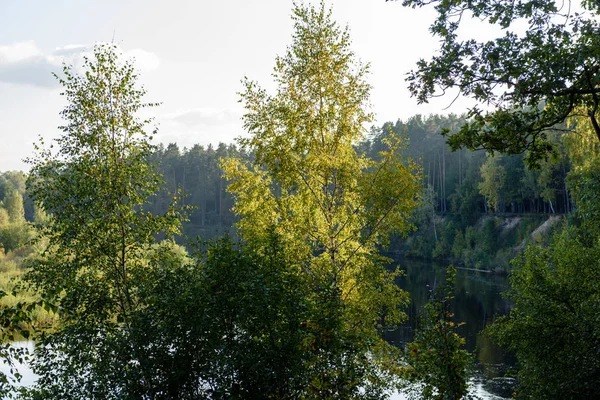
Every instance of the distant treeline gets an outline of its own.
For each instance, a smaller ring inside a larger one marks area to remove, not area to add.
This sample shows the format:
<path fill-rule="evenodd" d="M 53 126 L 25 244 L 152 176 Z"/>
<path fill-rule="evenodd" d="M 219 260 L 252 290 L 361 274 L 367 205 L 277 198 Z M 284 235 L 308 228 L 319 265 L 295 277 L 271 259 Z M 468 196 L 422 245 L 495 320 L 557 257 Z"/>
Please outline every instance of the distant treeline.
<path fill-rule="evenodd" d="M 424 117 L 417 115 L 407 120 L 372 128 L 366 140 L 358 144 L 359 150 L 374 158 L 384 147 L 382 142 L 390 132 L 401 133 L 407 138 L 406 155 L 418 161 L 425 175 L 425 201 L 430 202 L 436 213 L 450 214 L 456 217 L 463 229 L 473 224 L 484 213 L 512 213 L 523 214 L 568 213 L 572 207 L 565 180 L 570 168 L 570 162 L 560 143 L 560 135 L 556 135 L 558 155 L 556 159 L 544 162 L 540 169 L 532 170 L 525 165 L 523 154 L 507 156 L 496 155 L 492 158 L 483 151 L 460 150 L 453 152 L 449 149 L 440 133 L 443 128 L 449 128 L 451 133 L 459 128 L 465 121 L 464 116 L 452 115 L 434 115 Z M 211 237 L 220 232 L 228 231 L 236 219 L 231 210 L 233 202 L 227 191 L 227 184 L 219 164 L 221 158 L 232 156 L 250 159 L 251 155 L 240 151 L 235 145 L 220 143 L 217 147 L 196 145 L 183 149 L 172 143 L 165 147 L 160 145 L 155 154 L 155 161 L 165 180 L 165 191 L 151 200 L 154 213 L 165 212 L 173 195 L 180 189 L 182 196 L 181 203 L 194 206 L 186 226 L 186 233 Z"/>
<path fill-rule="evenodd" d="M 431 241 L 427 246 L 413 246 L 409 254 L 420 257 L 435 257 L 434 250 L 437 242 L 445 237 L 463 235 L 485 214 L 534 214 L 569 213 L 573 207 L 565 180 L 571 164 L 559 132 L 555 137 L 557 156 L 542 163 L 540 169 L 529 169 L 524 162 L 524 154 L 488 156 L 484 151 L 450 150 L 440 132 L 447 127 L 452 135 L 465 121 L 465 116 L 449 115 L 414 116 L 405 121 L 389 122 L 379 127 L 373 127 L 365 140 L 357 145 L 360 151 L 374 158 L 384 147 L 383 141 L 391 132 L 403 134 L 406 138 L 406 155 L 420 163 L 424 173 L 424 189 L 423 204 L 416 210 L 414 223 L 418 229 L 415 235 L 428 236 L 422 240 Z M 240 150 L 236 145 L 220 143 L 217 147 L 196 145 L 190 148 L 181 148 L 174 142 L 165 147 L 161 143 L 153 155 L 153 161 L 164 178 L 164 190 L 149 200 L 151 212 L 158 214 L 166 212 L 173 197 L 177 196 L 180 204 L 191 206 L 184 228 L 186 237 L 216 238 L 226 232 L 233 233 L 232 227 L 235 222 L 232 197 L 227 191 L 227 182 L 220 167 L 220 159 L 233 156 L 249 160 L 253 156 Z M 24 217 L 28 221 L 33 221 L 35 211 L 25 189 L 26 174 L 10 171 L 0 174 L 0 207 L 5 209 L 12 191 L 23 196 Z M 452 223 L 452 232 L 443 233 L 444 226 L 435 226 L 434 214 Z M 436 252 L 442 259 L 447 252 Z M 397 241 L 397 250 L 404 246 Z M 452 240 L 445 247 L 452 248 Z"/>
<path fill-rule="evenodd" d="M 154 154 L 154 161 L 164 179 L 164 190 L 150 200 L 153 213 L 158 214 L 166 212 L 174 196 L 179 196 L 179 204 L 191 206 L 188 216 L 188 222 L 184 224 L 185 236 L 192 237 L 199 235 L 205 238 L 211 238 L 230 230 L 234 223 L 234 215 L 232 211 L 233 203 L 231 196 L 227 191 L 227 183 L 223 176 L 223 172 L 220 166 L 220 159 L 235 156 L 249 159 L 248 155 L 241 151 L 233 144 L 228 145 L 221 143 L 215 148 L 210 145 L 206 146 L 196 145 L 190 148 L 180 149 L 177 144 L 171 143 L 165 148 L 161 143 Z"/>
<path fill-rule="evenodd" d="M 565 178 L 570 169 L 570 163 L 558 130 L 552 139 L 556 144 L 556 158 L 544 161 L 539 169 L 529 169 L 524 162 L 525 154 L 488 156 L 484 151 L 459 150 L 452 152 L 446 144 L 446 139 L 441 135 L 442 129 L 449 129 L 449 134 L 456 132 L 466 121 L 464 116 L 450 114 L 446 116 L 436 115 L 425 117 L 418 115 L 410 118 L 406 121 L 398 120 L 395 124 L 388 122 L 380 128 L 374 128 L 368 141 L 361 145 L 364 150 L 373 156 L 381 147 L 381 141 L 389 132 L 404 133 L 408 140 L 407 155 L 419 161 L 426 176 L 426 184 L 432 189 L 435 196 L 435 211 L 445 213 L 464 214 L 493 212 L 498 213 L 568 213 L 571 209 L 571 200 L 565 184 Z"/>

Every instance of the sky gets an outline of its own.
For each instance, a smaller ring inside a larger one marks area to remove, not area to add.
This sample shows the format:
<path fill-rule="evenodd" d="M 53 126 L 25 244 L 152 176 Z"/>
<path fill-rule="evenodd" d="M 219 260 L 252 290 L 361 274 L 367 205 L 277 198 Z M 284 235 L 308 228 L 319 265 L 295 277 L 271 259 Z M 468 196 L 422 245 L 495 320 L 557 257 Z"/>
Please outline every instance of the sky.
<path fill-rule="evenodd" d="M 283 54 L 291 41 L 292 27 L 291 14 L 292 0 L 173 0 L 169 1 L 151 0 L 33 0 L 25 2 L 14 0 L 0 0 L 0 171 L 29 169 L 23 160 L 33 154 L 33 147 L 40 135 L 46 139 L 57 137 L 61 120 L 59 114 L 66 102 L 60 95 L 61 88 L 51 73 L 61 71 L 63 61 L 77 66 L 84 54 L 89 54 L 95 42 L 115 41 L 127 57 L 134 57 L 149 102 L 162 102 L 161 106 L 152 110 L 160 129 L 155 141 L 165 143 L 176 142 L 180 148 L 201 144 L 232 143 L 236 137 L 244 134 L 240 117 L 244 112 L 237 93 L 242 89 L 241 80 L 245 75 L 272 93 L 275 89 L 271 78 L 275 57 Z M 468 103 L 459 100 L 450 107 L 452 95 L 420 106 L 407 90 L 406 76 L 420 58 L 429 59 L 439 45 L 427 29 L 435 16 L 432 9 L 407 9 L 399 3 L 380 0 L 326 0 L 338 22 L 350 28 L 353 49 L 361 61 L 370 63 L 371 105 L 376 117 L 375 125 L 420 114 L 464 112 Z"/>

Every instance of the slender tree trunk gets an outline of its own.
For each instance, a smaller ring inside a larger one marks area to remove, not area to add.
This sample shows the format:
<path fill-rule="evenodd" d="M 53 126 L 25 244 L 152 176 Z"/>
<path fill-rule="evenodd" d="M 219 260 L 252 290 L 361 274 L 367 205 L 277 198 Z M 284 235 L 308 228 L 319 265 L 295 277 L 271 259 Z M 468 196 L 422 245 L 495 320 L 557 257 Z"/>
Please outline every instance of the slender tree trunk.
<path fill-rule="evenodd" d="M 181 200 L 183 205 L 185 205 L 185 197 L 186 199 L 185 192 L 185 179 L 186 175 L 185 170 L 185 165 L 184 163 L 182 170 L 182 193 Z"/>
<path fill-rule="evenodd" d="M 428 171 L 427 175 L 428 183 L 429 185 L 433 186 L 431 182 L 432 177 L 431 176 L 431 162 L 428 162 Z"/>
<path fill-rule="evenodd" d="M 438 239 L 436 226 L 435 215 L 435 208 L 432 213 L 432 219 L 434 234 L 435 241 L 437 244 Z"/>
<path fill-rule="evenodd" d="M 438 158 L 439 178 L 438 176 L 439 182 L 439 210 L 443 212 L 443 180 L 442 163 L 442 159 L 440 155 L 438 153 Z M 442 150 L 442 155 L 443 153 L 443 148 Z"/>
<path fill-rule="evenodd" d="M 443 175 L 442 173 L 443 181 L 442 189 L 443 191 L 442 195 L 443 207 L 443 212 L 447 212 L 446 201 L 446 173 L 445 152 L 445 146 L 442 151 L 442 167 Z"/>
<path fill-rule="evenodd" d="M 223 186 L 222 188 L 223 182 L 222 176 L 222 172 L 220 169 L 219 176 L 219 197 L 218 201 L 219 203 L 219 219 L 221 223 L 222 221 L 222 198 Z"/>
<path fill-rule="evenodd" d="M 570 213 L 570 204 L 568 187 L 566 177 L 567 173 L 563 162 L 561 165 L 563 172 L 563 178 L 565 198 L 565 213 Z"/>
<path fill-rule="evenodd" d="M 588 116 L 589 116 L 593 127 L 599 141 L 600 141 L 600 126 L 596 118 L 596 115 L 598 107 L 598 101 L 595 95 L 594 97 L 595 101 L 595 105 L 593 110 L 588 111 Z"/>
<path fill-rule="evenodd" d="M 433 166 L 431 175 L 431 180 L 433 188 L 433 193 L 437 193 L 436 188 L 437 181 L 437 177 L 435 173 L 436 172 L 435 159 L 435 154 L 434 152 L 433 159 Z M 436 204 L 435 208 L 437 208 L 437 202 L 433 203 Z"/>
<path fill-rule="evenodd" d="M 458 166 L 459 172 L 458 177 L 459 185 L 462 185 L 462 150 L 458 152 Z"/>

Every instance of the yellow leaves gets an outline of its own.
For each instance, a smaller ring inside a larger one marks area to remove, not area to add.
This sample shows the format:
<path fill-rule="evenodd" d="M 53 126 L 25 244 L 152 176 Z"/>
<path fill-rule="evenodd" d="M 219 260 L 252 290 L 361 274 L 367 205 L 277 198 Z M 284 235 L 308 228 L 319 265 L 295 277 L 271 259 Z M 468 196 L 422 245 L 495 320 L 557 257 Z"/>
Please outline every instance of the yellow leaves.
<path fill-rule="evenodd" d="M 235 201 L 234 211 L 240 219 L 237 227 L 244 240 L 268 245 L 267 236 L 275 232 L 291 261 L 308 260 L 301 267 L 314 287 L 334 288 L 341 296 L 348 321 L 360 329 L 373 330 L 384 309 L 389 321 L 401 319 L 398 305 L 407 299 L 393 283 L 393 275 L 386 274 L 376 255 L 379 247 L 391 231 L 406 232 L 411 228 L 407 218 L 417 203 L 420 190 L 420 170 L 416 164 L 402 159 L 403 139 L 391 135 L 384 144 L 388 147 L 374 161 L 358 153 L 354 145 L 363 138 L 365 123 L 371 121 L 373 115 L 367 111 L 370 86 L 365 79 L 368 68 L 357 61 L 350 48 L 348 34 L 336 28 L 334 22 L 319 14 L 320 21 L 311 20 L 310 12 L 298 17 L 293 43 L 284 57 L 278 57 L 273 75 L 278 88 L 274 95 L 269 95 L 254 82 L 246 80 L 241 102 L 245 104 L 244 126 L 252 136 L 239 141 L 243 149 L 255 156 L 255 161 L 249 167 L 234 159 L 223 160 L 222 165 Z"/>
<path fill-rule="evenodd" d="M 414 162 L 410 160 L 404 160 L 400 153 L 404 145 L 403 140 L 391 134 L 384 142 L 389 148 L 379 153 L 380 161 L 369 160 L 369 170 L 361 182 L 361 191 L 365 202 L 365 206 L 370 216 L 370 225 L 383 234 L 394 232 L 405 234 L 411 229 L 408 219 L 413 208 L 418 204 L 421 194 L 421 168 Z"/>
<path fill-rule="evenodd" d="M 245 240 L 261 242 L 273 231 L 279 235 L 287 253 L 302 259 L 309 257 L 308 267 L 312 276 L 325 281 L 334 281 L 355 319 L 368 319 L 377 314 L 380 307 L 388 307 L 390 320 L 399 320 L 400 314 L 393 304 L 403 301 L 399 291 L 391 288 L 393 278 L 380 275 L 380 268 L 373 258 L 378 246 L 391 231 L 406 232 L 411 228 L 407 220 L 411 210 L 417 203 L 420 191 L 420 170 L 414 163 L 405 161 L 399 154 L 402 144 L 401 139 L 389 138 L 390 148 L 380 154 L 381 160 L 371 160 L 357 154 L 351 144 L 330 141 L 333 137 L 327 137 L 325 147 L 316 146 L 305 153 L 297 153 L 293 148 L 281 149 L 280 144 L 281 137 L 269 139 L 250 140 L 246 143 L 270 144 L 275 147 L 261 149 L 266 167 L 271 163 L 277 168 L 264 168 L 258 163 L 248 166 L 235 159 L 222 160 L 225 177 L 230 181 L 229 190 L 235 197 L 235 212 L 240 218 L 238 229 Z"/>
<path fill-rule="evenodd" d="M 269 228 L 277 224 L 278 216 L 276 209 L 277 205 L 271 189 L 271 180 L 265 172 L 254 169 L 250 169 L 237 159 L 230 158 L 221 160 L 221 166 L 224 171 L 225 178 L 231 181 L 227 189 L 234 195 L 235 203 L 234 211 L 236 214 L 245 217 L 239 222 L 238 227 L 247 239 L 254 238 L 254 239 L 265 238 L 268 233 Z"/>
<path fill-rule="evenodd" d="M 488 206 L 493 209 L 497 209 L 498 205 L 500 204 L 502 191 L 504 183 L 505 171 L 504 167 L 500 162 L 501 157 L 499 155 L 491 157 L 488 157 L 485 163 L 481 167 L 481 175 L 484 180 L 478 184 L 479 192 L 485 196 Z"/>
<path fill-rule="evenodd" d="M 582 167 L 600 157 L 600 143 L 595 133 L 589 117 L 577 116 L 573 116 L 569 118 L 568 124 L 573 130 L 570 134 L 562 136 L 570 159 L 573 164 L 574 168 Z M 599 112 L 596 119 L 600 119 L 600 114 Z"/>

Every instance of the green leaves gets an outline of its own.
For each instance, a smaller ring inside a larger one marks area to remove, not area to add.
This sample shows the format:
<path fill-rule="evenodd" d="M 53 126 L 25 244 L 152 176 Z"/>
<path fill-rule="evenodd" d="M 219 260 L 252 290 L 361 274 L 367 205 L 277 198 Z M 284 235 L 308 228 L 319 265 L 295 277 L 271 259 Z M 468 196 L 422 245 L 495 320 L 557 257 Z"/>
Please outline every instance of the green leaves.
<path fill-rule="evenodd" d="M 448 141 L 452 148 L 487 149 L 515 154 L 527 151 L 529 164 L 536 166 L 555 151 L 545 134 L 569 117 L 584 109 L 586 117 L 596 126 L 600 104 L 600 89 L 597 84 L 599 67 L 598 60 L 600 24 L 597 19 L 598 7 L 587 4 L 589 13 L 571 15 L 564 12 L 563 7 L 554 0 L 502 1 L 438 1 L 404 0 L 403 6 L 421 7 L 433 4 L 438 14 L 431 26 L 431 32 L 441 38 L 440 51 L 428 61 L 421 60 L 407 78 L 412 95 L 421 103 L 450 89 L 457 89 L 460 95 L 473 99 L 480 105 L 485 105 L 485 112 L 475 105 L 470 111 L 471 122 L 463 126 L 457 135 L 450 137 Z M 482 22 L 500 26 L 503 32 L 494 39 L 482 42 L 474 39 L 459 40 L 457 33 L 460 26 L 466 22 L 469 13 Z M 524 34 L 518 26 L 524 22 L 528 27 Z M 600 140 L 600 127 L 594 130 Z"/>
<path fill-rule="evenodd" d="M 481 176 L 483 181 L 478 184 L 480 194 L 485 196 L 488 206 L 493 210 L 498 211 L 500 205 L 503 200 L 502 198 L 505 182 L 505 169 L 500 163 L 500 157 L 498 154 L 497 156 L 488 158 L 481 168 Z"/>
<path fill-rule="evenodd" d="M 29 162 L 33 168 L 27 182 L 30 194 L 40 208 L 50 216 L 50 222 L 43 230 L 50 243 L 41 256 L 29 262 L 28 282 L 41 294 L 46 311 L 60 311 L 61 322 L 56 331 L 44 337 L 37 347 L 37 371 L 40 375 L 40 390 L 58 396 L 89 398 L 89 387 L 99 384 L 94 396 L 106 398 L 137 387 L 135 380 L 144 379 L 144 354 L 131 339 L 132 315 L 145 303 L 138 293 L 148 271 L 147 253 L 160 235 L 170 239 L 180 231 L 180 214 L 174 200 L 165 216 L 153 215 L 145 210 L 148 198 L 157 192 L 162 180 L 149 161 L 155 148 L 148 141 L 152 134 L 146 128 L 151 121 L 139 118 L 139 111 L 155 105 L 142 102 L 145 91 L 137 85 L 137 74 L 131 62 L 122 60 L 115 45 L 103 44 L 95 46 L 93 56 L 85 59 L 82 74 L 78 74 L 68 65 L 59 78 L 68 104 L 61 113 L 65 123 L 61 128 L 63 133 L 49 149 L 40 149 Z M 116 372 L 106 365 L 106 360 L 111 359 L 128 369 L 129 373 Z M 118 377 L 110 389 L 102 387 L 115 373 Z M 80 369 L 81 375 L 73 379 L 73 369 Z"/>
<path fill-rule="evenodd" d="M 520 365 L 518 396 L 525 398 L 585 398 L 594 395 L 600 378 L 597 365 L 598 343 L 597 328 L 598 324 L 600 289 L 598 285 L 600 274 L 600 249 L 597 239 L 591 243 L 585 244 L 582 232 L 572 228 L 566 228 L 549 248 L 529 247 L 524 254 L 513 262 L 516 268 L 511 277 L 511 288 L 506 295 L 515 305 L 509 316 L 499 319 L 487 332 L 496 341 L 516 353 Z"/>
<path fill-rule="evenodd" d="M 401 157 L 404 143 L 391 134 L 376 161 L 359 154 L 354 147 L 363 138 L 366 124 L 372 121 L 372 114 L 368 111 L 370 86 L 366 80 L 369 67 L 358 62 L 350 47 L 349 34 L 332 20 L 330 11 L 321 3 L 319 7 L 295 6 L 293 11 L 294 31 L 292 42 L 285 55 L 277 58 L 273 75 L 277 88 L 276 94 L 269 94 L 254 82 L 245 79 L 241 100 L 247 111 L 243 118 L 245 127 L 252 136 L 239 141 L 244 150 L 255 155 L 255 161 L 249 166 L 238 159 L 225 159 L 222 165 L 235 201 L 234 211 L 240 218 L 238 228 L 242 238 L 261 252 L 267 252 L 273 233 L 280 240 L 289 264 L 299 268 L 310 300 L 321 313 L 315 320 L 305 321 L 303 325 L 313 333 L 303 341 L 313 356 L 308 398 L 355 398 L 363 387 L 369 393 L 376 393 L 386 386 L 373 354 L 391 354 L 377 330 L 384 323 L 397 324 L 404 316 L 400 311 L 408 297 L 392 283 L 396 274 L 385 271 L 384 259 L 376 254 L 391 232 L 405 233 L 412 228 L 407 218 L 420 197 L 420 170 L 416 164 Z"/>

